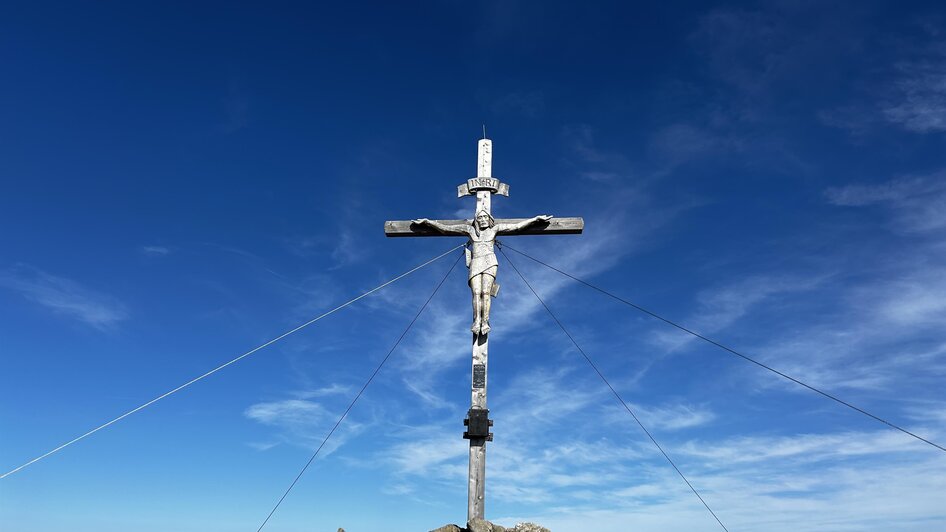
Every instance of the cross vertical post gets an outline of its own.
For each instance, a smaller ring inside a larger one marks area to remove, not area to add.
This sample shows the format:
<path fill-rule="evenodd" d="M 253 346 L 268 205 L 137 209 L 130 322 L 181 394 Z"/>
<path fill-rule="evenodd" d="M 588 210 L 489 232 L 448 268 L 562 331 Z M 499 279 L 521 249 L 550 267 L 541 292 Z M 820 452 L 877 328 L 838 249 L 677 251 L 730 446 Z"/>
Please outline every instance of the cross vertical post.
<path fill-rule="evenodd" d="M 488 334 L 473 334 L 472 361 L 471 405 L 465 423 L 468 429 L 464 436 L 469 439 L 468 511 L 468 522 L 475 518 L 485 519 L 485 507 L 486 441 L 492 439 L 492 434 L 488 431 L 493 422 L 488 419 L 487 396 Z M 492 177 L 492 148 L 490 140 L 483 138 L 478 143 L 478 154 L 477 175 L 479 179 Z M 477 190 L 476 216 L 483 211 L 491 216 L 491 190 Z M 488 295 L 484 298 L 487 300 L 492 296 Z"/>
<path fill-rule="evenodd" d="M 466 236 L 469 240 L 467 251 L 468 280 L 473 297 L 471 402 L 467 417 L 464 422 L 467 428 L 462 437 L 469 440 L 468 523 L 477 518 L 485 519 L 486 442 L 494 439 L 490 429 L 494 422 L 488 418 L 487 395 L 488 342 L 490 329 L 490 316 L 491 298 L 498 295 L 499 286 L 496 282 L 498 263 L 494 252 L 495 236 L 501 235 L 581 234 L 585 222 L 580 218 L 554 218 L 548 214 L 525 219 L 494 219 L 491 212 L 491 201 L 493 193 L 508 197 L 510 187 L 492 176 L 492 141 L 484 137 L 478 142 L 477 175 L 458 187 L 458 198 L 475 194 L 477 200 L 473 218 L 469 220 L 431 220 L 424 218 L 414 220 L 385 221 L 385 234 L 389 237 L 420 236 Z"/>

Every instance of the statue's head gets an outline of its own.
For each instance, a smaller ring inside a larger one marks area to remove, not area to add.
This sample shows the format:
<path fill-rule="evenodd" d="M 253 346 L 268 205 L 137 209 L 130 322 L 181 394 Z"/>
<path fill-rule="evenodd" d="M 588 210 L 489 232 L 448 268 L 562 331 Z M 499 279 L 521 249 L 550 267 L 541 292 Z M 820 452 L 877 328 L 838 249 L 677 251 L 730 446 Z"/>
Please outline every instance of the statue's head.
<path fill-rule="evenodd" d="M 489 227 L 493 227 L 495 225 L 495 221 L 493 217 L 489 213 L 484 210 L 482 210 L 476 213 L 474 223 L 478 229 L 485 229 Z"/>

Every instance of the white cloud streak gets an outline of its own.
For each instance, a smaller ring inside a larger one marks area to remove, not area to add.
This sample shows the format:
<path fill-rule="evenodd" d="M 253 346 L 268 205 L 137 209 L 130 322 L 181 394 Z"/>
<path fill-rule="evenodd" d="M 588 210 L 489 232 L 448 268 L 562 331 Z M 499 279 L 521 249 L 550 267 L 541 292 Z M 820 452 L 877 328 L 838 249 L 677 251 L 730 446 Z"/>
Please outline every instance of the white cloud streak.
<path fill-rule="evenodd" d="M 704 290 L 697 294 L 697 310 L 682 322 L 689 328 L 704 335 L 720 331 L 736 323 L 749 312 L 751 308 L 778 296 L 811 290 L 822 281 L 818 278 L 811 278 L 771 275 L 755 275 L 713 288 Z M 653 334 L 655 344 L 668 351 L 676 351 L 696 340 L 694 336 L 678 330 L 672 330 L 662 327 Z"/>
<path fill-rule="evenodd" d="M 75 319 L 102 331 L 112 329 L 120 322 L 128 318 L 127 312 L 124 305 L 112 297 L 89 289 L 72 280 L 50 274 L 25 265 L 19 265 L 13 268 L 0 271 L 0 286 L 17 292 L 26 298 L 54 312 Z"/>
<path fill-rule="evenodd" d="M 830 188 L 825 191 L 825 196 L 831 204 L 849 207 L 861 207 L 877 205 L 889 208 L 897 228 L 909 232 L 927 232 L 946 228 L 946 172 L 939 172 L 930 175 L 900 178 L 877 184 L 856 184 Z"/>
<path fill-rule="evenodd" d="M 154 257 L 162 257 L 167 255 L 171 252 L 170 248 L 164 246 L 150 245 L 146 245 L 139 248 L 140 253 L 147 256 Z"/>
<path fill-rule="evenodd" d="M 344 408 L 343 403 L 332 398 L 347 397 L 350 387 L 336 383 L 322 388 L 291 392 L 292 398 L 255 403 L 245 409 L 244 416 L 248 419 L 276 429 L 275 433 L 268 435 L 265 442 L 251 442 L 247 444 L 260 451 L 266 451 L 282 443 L 313 449 L 322 442 Z M 327 456 L 342 446 L 350 439 L 364 430 L 366 426 L 348 417 L 321 451 L 323 456 Z M 322 398 L 315 402 L 314 398 Z"/>
<path fill-rule="evenodd" d="M 909 131 L 920 133 L 929 133 L 946 131 L 946 55 L 940 52 L 924 61 L 905 62 L 897 65 L 900 76 L 894 84 L 896 97 L 887 103 L 882 110 L 883 114 L 888 121 L 899 125 Z"/>
<path fill-rule="evenodd" d="M 903 436 L 889 432 L 841 432 L 830 434 L 707 440 L 670 447 L 671 454 L 687 460 L 688 476 L 726 525 L 733 529 L 784 532 L 795 530 L 863 531 L 888 530 L 916 532 L 932 530 L 946 522 L 939 495 L 946 486 L 946 463 Z M 526 520 L 537 522 L 561 532 L 587 531 L 592 522 L 596 531 L 653 530 L 689 531 L 718 530 L 718 525 L 673 472 L 639 456 L 618 465 L 617 471 L 636 471 L 636 475 L 619 475 L 617 479 L 560 493 L 543 504 L 540 512 L 495 519 L 507 525 Z"/>

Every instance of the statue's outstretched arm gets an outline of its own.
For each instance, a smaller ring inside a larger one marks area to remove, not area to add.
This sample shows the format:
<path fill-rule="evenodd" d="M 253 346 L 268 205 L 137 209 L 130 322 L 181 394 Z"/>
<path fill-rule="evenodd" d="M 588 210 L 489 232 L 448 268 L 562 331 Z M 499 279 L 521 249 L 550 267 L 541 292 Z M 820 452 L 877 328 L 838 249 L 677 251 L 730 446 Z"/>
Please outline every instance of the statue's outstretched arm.
<path fill-rule="evenodd" d="M 524 229 L 529 226 L 538 223 L 546 223 L 554 217 L 551 215 L 539 215 L 515 224 L 500 224 L 497 228 L 497 233 L 506 233 L 515 232 Z"/>
<path fill-rule="evenodd" d="M 444 224 L 435 220 L 430 220 L 426 218 L 412 220 L 412 223 L 419 225 L 425 225 L 431 227 L 444 234 L 451 235 L 461 235 L 465 236 L 469 234 L 468 230 L 469 226 L 468 224 Z"/>

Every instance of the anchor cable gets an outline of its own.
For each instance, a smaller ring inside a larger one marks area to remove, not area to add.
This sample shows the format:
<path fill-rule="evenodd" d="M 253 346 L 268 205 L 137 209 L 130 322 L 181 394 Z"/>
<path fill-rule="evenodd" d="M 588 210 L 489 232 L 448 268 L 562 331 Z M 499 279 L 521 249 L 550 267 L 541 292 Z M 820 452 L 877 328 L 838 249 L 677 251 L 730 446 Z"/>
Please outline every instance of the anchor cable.
<path fill-rule="evenodd" d="M 884 419 L 818 388 L 771 367 L 753 358 L 670 320 L 582 279 L 572 275 L 505 244 L 504 247 L 599 292 L 613 299 L 717 347 L 729 353 L 758 366 L 807 389 L 844 406 L 940 450 L 946 452 L 946 447 L 916 434 L 894 423 Z"/>
<path fill-rule="evenodd" d="M 296 484 L 346 417 L 360 398 L 406 335 L 410 330 L 449 276 L 464 255 L 460 255 L 444 276 L 387 353 L 328 433 L 315 451 L 290 484 L 256 532 L 261 531 L 268 522 Z"/>
<path fill-rule="evenodd" d="M 282 339 L 311 325 L 320 320 L 395 282 L 464 246 L 461 244 L 411 269 L 312 319 L 293 329 L 288 331 L 193 379 L 93 429 L 1 475 L 0 480 L 25 468 L 127 417 L 229 366 Z"/>
<path fill-rule="evenodd" d="M 592 360 L 580 346 L 536 291 L 503 250 L 503 246 L 499 246 L 500 251 L 514 270 L 573 344 L 615 397 L 632 417 L 655 446 L 696 496 L 717 522 L 725 531 L 729 532 L 727 528 L 671 458 L 660 445 L 651 433 L 644 425 Z"/>

